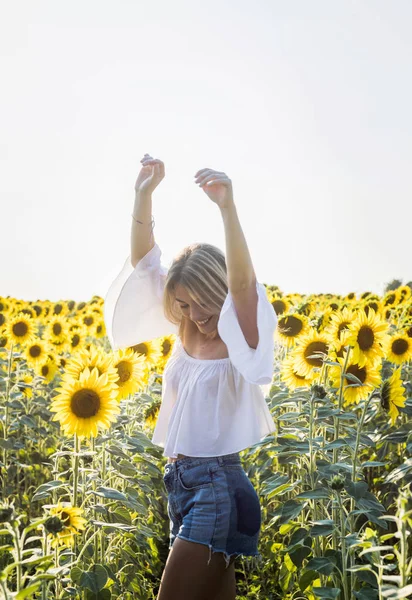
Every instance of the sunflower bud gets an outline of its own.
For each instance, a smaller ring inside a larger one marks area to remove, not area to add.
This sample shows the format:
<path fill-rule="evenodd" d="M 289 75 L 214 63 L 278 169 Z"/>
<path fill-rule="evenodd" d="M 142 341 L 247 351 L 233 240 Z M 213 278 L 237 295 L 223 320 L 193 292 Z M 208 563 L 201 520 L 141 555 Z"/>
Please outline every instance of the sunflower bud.
<path fill-rule="evenodd" d="M 345 483 L 345 479 L 342 475 L 338 474 L 331 479 L 330 484 L 329 484 L 331 488 L 332 489 L 336 491 L 341 491 L 344 487 Z"/>
<path fill-rule="evenodd" d="M 44 527 L 47 532 L 47 533 L 56 534 L 63 530 L 64 526 L 63 522 L 61 520 L 58 516 L 51 516 L 45 521 L 44 526 Z"/>
<path fill-rule="evenodd" d="M 311 386 L 311 392 L 314 396 L 319 398 L 321 399 L 325 398 L 327 394 L 325 389 L 322 385 L 314 384 L 315 385 Z"/>
<path fill-rule="evenodd" d="M 0 505 L 0 523 L 11 522 L 15 520 L 15 515 L 14 511 L 13 506 L 5 505 Z"/>

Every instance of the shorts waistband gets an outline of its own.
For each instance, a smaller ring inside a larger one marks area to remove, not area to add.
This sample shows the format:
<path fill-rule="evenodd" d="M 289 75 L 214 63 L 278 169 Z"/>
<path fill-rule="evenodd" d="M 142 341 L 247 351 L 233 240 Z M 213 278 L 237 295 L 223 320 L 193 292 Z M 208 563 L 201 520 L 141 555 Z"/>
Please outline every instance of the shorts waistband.
<path fill-rule="evenodd" d="M 206 457 L 191 457 L 179 454 L 177 458 L 172 458 L 165 466 L 170 469 L 172 467 L 176 469 L 183 468 L 183 469 L 190 465 L 191 466 L 199 464 L 221 465 L 224 464 L 241 464 L 239 452 L 236 452 L 225 455 Z"/>

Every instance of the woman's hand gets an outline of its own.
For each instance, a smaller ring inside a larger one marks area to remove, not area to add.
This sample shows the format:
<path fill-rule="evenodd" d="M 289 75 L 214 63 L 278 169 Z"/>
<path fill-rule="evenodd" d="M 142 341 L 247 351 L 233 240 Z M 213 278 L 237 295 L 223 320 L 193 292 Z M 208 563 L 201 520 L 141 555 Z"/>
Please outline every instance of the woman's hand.
<path fill-rule="evenodd" d="M 146 193 L 151 194 L 165 176 L 165 170 L 164 163 L 157 159 L 153 159 L 149 154 L 145 154 L 142 160 L 141 158 L 142 167 L 135 184 L 135 189 L 136 193 Z"/>
<path fill-rule="evenodd" d="M 195 175 L 195 180 L 212 201 L 214 202 L 222 209 L 233 203 L 233 196 L 232 181 L 225 173 L 206 168 L 198 171 Z"/>

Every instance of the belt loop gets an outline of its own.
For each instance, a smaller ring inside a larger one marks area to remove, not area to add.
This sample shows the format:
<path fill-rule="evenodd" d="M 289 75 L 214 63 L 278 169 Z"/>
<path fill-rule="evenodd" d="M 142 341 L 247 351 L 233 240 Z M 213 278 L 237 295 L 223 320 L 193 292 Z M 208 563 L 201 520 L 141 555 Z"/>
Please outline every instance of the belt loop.
<path fill-rule="evenodd" d="M 223 458 L 222 456 L 218 456 L 217 458 L 218 460 L 218 464 L 221 465 L 222 465 L 224 461 L 223 462 Z"/>

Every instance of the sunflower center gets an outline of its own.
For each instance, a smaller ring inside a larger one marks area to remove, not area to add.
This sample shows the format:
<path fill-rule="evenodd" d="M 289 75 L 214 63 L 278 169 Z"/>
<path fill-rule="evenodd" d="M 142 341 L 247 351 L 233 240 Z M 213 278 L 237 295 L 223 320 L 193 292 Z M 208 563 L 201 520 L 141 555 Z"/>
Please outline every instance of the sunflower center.
<path fill-rule="evenodd" d="M 64 511 L 62 511 L 59 516 L 61 521 L 62 521 L 65 526 L 69 525 L 70 521 L 70 515 L 68 512 Z"/>
<path fill-rule="evenodd" d="M 22 337 L 26 335 L 28 331 L 27 323 L 21 321 L 14 324 L 12 330 L 13 330 L 13 334 L 17 336 L 18 337 Z"/>
<path fill-rule="evenodd" d="M 145 343 L 141 343 L 134 346 L 133 345 L 133 350 L 138 353 L 145 355 L 149 354 L 148 353 L 148 348 L 146 344 Z"/>
<path fill-rule="evenodd" d="M 395 301 L 396 296 L 394 294 L 390 294 L 387 298 L 385 304 L 386 305 L 393 304 Z"/>
<path fill-rule="evenodd" d="M 383 409 L 385 410 L 389 410 L 390 406 L 390 386 L 389 381 L 385 380 L 382 385 L 381 390 L 381 404 Z"/>
<path fill-rule="evenodd" d="M 80 342 L 80 338 L 78 334 L 74 334 L 72 338 L 71 345 L 72 348 L 74 348 L 78 346 Z"/>
<path fill-rule="evenodd" d="M 318 352 L 327 353 L 327 344 L 319 341 L 309 343 L 305 350 L 304 355 L 306 362 L 312 366 L 321 367 L 323 362 L 323 356 L 309 358 L 310 357 Z"/>
<path fill-rule="evenodd" d="M 271 303 L 277 315 L 281 314 L 286 311 L 286 306 L 283 300 L 275 300 Z"/>
<path fill-rule="evenodd" d="M 366 378 L 366 371 L 365 367 L 360 367 L 357 365 L 350 365 L 348 369 L 347 367 L 347 372 L 353 375 L 358 378 L 361 382 L 362 384 L 365 382 Z M 357 383 L 352 380 L 347 379 L 349 378 L 345 378 L 348 384 L 353 385 Z"/>
<path fill-rule="evenodd" d="M 278 327 L 280 332 L 284 335 L 288 337 L 294 337 L 298 335 L 301 331 L 303 326 L 302 320 L 294 316 L 289 315 L 279 319 Z"/>
<path fill-rule="evenodd" d="M 38 357 L 41 353 L 41 349 L 38 345 L 34 345 L 30 347 L 29 352 L 30 356 L 34 358 Z"/>
<path fill-rule="evenodd" d="M 100 408 L 100 399 L 97 393 L 93 390 L 85 388 L 75 392 L 71 400 L 71 409 L 74 414 L 79 418 L 88 418 L 96 415 Z"/>
<path fill-rule="evenodd" d="M 167 356 L 170 350 L 171 346 L 171 344 L 169 340 L 165 339 L 163 343 L 162 350 L 162 352 L 163 356 Z"/>
<path fill-rule="evenodd" d="M 365 307 L 365 313 L 368 314 L 369 310 L 372 309 L 377 313 L 379 309 L 379 304 L 378 306 L 377 302 L 369 302 Z M 368 312 L 366 312 L 366 309 L 368 309 Z"/>
<path fill-rule="evenodd" d="M 396 339 L 392 344 L 392 352 L 397 355 L 400 356 L 407 352 L 409 346 L 407 341 L 403 339 Z"/>
<path fill-rule="evenodd" d="M 362 326 L 359 331 L 357 337 L 357 341 L 361 350 L 365 351 L 371 348 L 373 345 L 375 337 L 372 329 L 368 326 Z"/>
<path fill-rule="evenodd" d="M 62 331 L 62 327 L 60 323 L 54 323 L 52 327 L 53 334 L 57 336 L 61 335 Z"/>
<path fill-rule="evenodd" d="M 119 377 L 119 382 L 117 383 L 124 383 L 130 379 L 131 374 L 130 363 L 129 363 L 125 361 L 122 361 L 117 364 L 117 370 Z"/>

